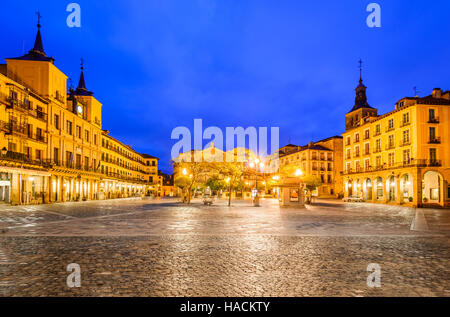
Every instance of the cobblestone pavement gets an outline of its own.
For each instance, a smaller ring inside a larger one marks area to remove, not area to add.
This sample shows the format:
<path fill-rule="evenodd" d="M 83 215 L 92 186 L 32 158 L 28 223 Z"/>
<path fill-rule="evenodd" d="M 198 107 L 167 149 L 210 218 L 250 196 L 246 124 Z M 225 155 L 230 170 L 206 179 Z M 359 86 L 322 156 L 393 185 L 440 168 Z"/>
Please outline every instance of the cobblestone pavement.
<path fill-rule="evenodd" d="M 275 200 L 266 200 L 260 208 L 251 207 L 248 201 L 233 202 L 233 207 L 227 207 L 225 200 L 208 207 L 197 201 L 188 206 L 172 200 L 117 200 L 20 207 L 0 206 L 0 296 L 450 296 L 450 209 L 419 209 L 358 203 L 349 204 L 334 200 L 322 200 L 306 209 L 280 209 Z M 368 266 L 371 262 L 381 265 L 381 288 L 369 288 L 366 283 Z M 69 273 L 65 269 L 72 262 L 81 266 L 81 288 L 69 288 L 65 282 Z M 411 230 L 411 224 L 419 211 L 423 215 L 429 228 L 425 231 Z"/>

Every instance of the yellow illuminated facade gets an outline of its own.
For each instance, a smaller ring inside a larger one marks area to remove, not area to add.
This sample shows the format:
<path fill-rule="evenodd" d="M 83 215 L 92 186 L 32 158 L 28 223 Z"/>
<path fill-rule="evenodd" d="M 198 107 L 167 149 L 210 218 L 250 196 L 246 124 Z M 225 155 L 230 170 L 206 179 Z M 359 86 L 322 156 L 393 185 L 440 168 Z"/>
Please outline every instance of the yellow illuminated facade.
<path fill-rule="evenodd" d="M 108 135 L 107 131 L 102 131 L 102 104 L 87 90 L 82 66 L 80 80 L 77 88 L 67 90 L 67 76 L 54 65 L 54 59 L 46 55 L 43 48 L 39 24 L 34 48 L 22 57 L 6 59 L 6 64 L 0 66 L 0 202 L 15 204 L 32 204 L 128 197 L 149 194 L 156 189 L 158 159 L 152 156 L 140 154 Z"/>
<path fill-rule="evenodd" d="M 449 182 L 450 178 L 450 91 L 444 92 L 438 88 L 433 90 L 431 95 L 422 98 L 416 97 L 406 97 L 396 102 L 394 110 L 383 115 L 378 115 L 377 110 L 368 105 L 366 95 L 366 88 L 360 79 L 360 83 L 356 90 L 355 106 L 346 116 L 346 131 L 343 135 L 344 149 L 344 159 L 343 172 L 345 197 L 354 196 L 362 198 L 366 201 L 371 202 L 402 204 L 414 206 L 436 205 L 449 206 L 450 202 L 449 196 L 450 192 Z"/>
<path fill-rule="evenodd" d="M 337 197 L 342 194 L 342 156 L 343 144 L 341 136 L 335 136 L 314 143 L 310 143 L 305 146 L 288 145 L 280 149 L 279 154 L 279 163 L 280 169 L 286 166 L 291 165 L 299 166 L 303 175 L 314 175 L 321 179 L 322 185 L 318 187 L 314 194 L 320 197 Z"/>

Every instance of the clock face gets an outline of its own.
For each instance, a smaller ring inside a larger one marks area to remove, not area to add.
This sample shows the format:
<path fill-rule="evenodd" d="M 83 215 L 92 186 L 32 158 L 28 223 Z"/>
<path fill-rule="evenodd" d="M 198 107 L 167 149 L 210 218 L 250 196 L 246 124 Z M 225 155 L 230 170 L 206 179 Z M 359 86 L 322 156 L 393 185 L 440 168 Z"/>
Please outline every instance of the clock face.
<path fill-rule="evenodd" d="M 79 105 L 78 104 L 77 111 L 80 115 L 81 114 L 83 113 L 83 108 Z"/>

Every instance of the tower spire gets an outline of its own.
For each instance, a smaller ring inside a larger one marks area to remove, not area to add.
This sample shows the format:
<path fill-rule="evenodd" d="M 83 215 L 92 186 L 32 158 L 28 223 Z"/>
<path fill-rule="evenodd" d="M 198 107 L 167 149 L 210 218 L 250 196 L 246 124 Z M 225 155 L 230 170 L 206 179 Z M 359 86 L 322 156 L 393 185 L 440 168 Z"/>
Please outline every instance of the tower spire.
<path fill-rule="evenodd" d="M 76 94 L 79 95 L 92 95 L 93 93 L 87 90 L 85 81 L 84 72 L 84 59 L 82 58 L 79 60 L 81 61 L 80 66 L 81 71 L 78 86 L 76 90 Z"/>
<path fill-rule="evenodd" d="M 44 56 L 46 56 L 44 51 L 42 39 L 41 32 L 40 33 L 41 26 L 40 22 L 42 17 L 39 11 L 36 13 L 38 20 L 37 27 L 38 29 L 34 45 L 32 52 L 40 54 Z"/>
<path fill-rule="evenodd" d="M 359 67 L 360 75 L 359 84 L 356 89 L 356 92 L 355 103 L 351 111 L 351 112 L 358 109 L 363 108 L 372 108 L 368 103 L 367 101 L 366 90 L 367 87 L 363 84 L 362 75 L 362 62 L 361 58 L 358 62 L 359 64 L 358 69 Z"/>
<path fill-rule="evenodd" d="M 78 90 L 87 90 L 86 87 L 84 75 L 84 62 L 83 58 L 80 58 L 81 62 L 80 66 L 81 72 L 79 82 L 77 89 Z"/>

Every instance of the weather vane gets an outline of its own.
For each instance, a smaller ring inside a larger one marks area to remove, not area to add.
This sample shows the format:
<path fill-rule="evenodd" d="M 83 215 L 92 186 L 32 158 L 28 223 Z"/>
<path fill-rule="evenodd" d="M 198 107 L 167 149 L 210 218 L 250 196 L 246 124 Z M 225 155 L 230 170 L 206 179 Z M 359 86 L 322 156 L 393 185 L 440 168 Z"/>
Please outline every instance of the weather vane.
<path fill-rule="evenodd" d="M 415 85 L 413 88 L 414 92 L 414 96 L 418 96 L 419 91 L 420 92 Z"/>
<path fill-rule="evenodd" d="M 42 17 L 39 11 L 37 11 L 36 14 L 38 18 L 38 27 L 41 27 L 40 21 Z"/>
<path fill-rule="evenodd" d="M 362 64 L 363 62 L 361 58 L 358 63 L 359 63 L 359 67 L 358 67 L 360 70 L 360 81 L 362 78 Z"/>

